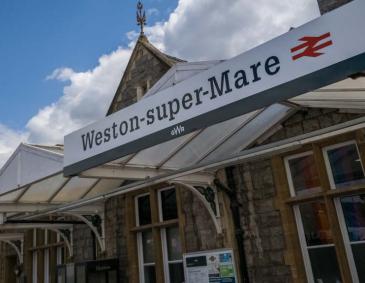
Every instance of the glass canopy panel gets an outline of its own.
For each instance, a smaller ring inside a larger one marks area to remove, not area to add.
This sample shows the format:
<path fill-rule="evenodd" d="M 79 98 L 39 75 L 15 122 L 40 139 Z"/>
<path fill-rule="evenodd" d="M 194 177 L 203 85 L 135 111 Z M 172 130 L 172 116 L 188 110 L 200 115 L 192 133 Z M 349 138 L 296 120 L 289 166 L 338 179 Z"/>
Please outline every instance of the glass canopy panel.
<path fill-rule="evenodd" d="M 205 155 L 212 149 L 220 144 L 229 135 L 233 133 L 239 126 L 244 124 L 247 120 L 254 116 L 256 112 L 252 112 L 218 124 L 209 127 L 203 130 L 197 137 L 190 141 L 188 145 L 183 148 L 175 155 L 163 165 L 163 167 L 170 168 L 181 168 L 190 165 L 194 164 Z"/>
<path fill-rule="evenodd" d="M 119 179 L 103 179 L 95 185 L 93 189 L 84 197 L 87 198 L 102 194 L 112 190 L 121 186 L 123 180 Z"/>
<path fill-rule="evenodd" d="M 20 201 L 25 202 L 45 202 L 49 201 L 52 196 L 61 188 L 68 178 L 63 177 L 63 176 L 64 175 L 60 174 L 48 178 L 42 181 L 33 184 L 21 198 Z"/>
<path fill-rule="evenodd" d="M 80 199 L 88 190 L 90 190 L 97 180 L 98 179 L 85 178 L 73 177 L 64 187 L 55 197 L 52 201 L 53 202 L 59 203 L 63 202 L 67 202 Z"/>
<path fill-rule="evenodd" d="M 267 108 L 250 122 L 239 131 L 226 141 L 219 147 L 200 162 L 206 162 L 211 161 L 231 155 L 239 152 L 245 148 L 262 135 L 287 115 L 291 108 L 280 104 L 274 104 Z"/>
<path fill-rule="evenodd" d="M 23 193 L 26 188 L 24 188 L 11 192 L 7 193 L 1 196 L 0 197 L 0 205 L 1 207 L 1 202 L 11 202 L 16 201 L 19 196 Z"/>
<path fill-rule="evenodd" d="M 138 153 L 132 160 L 128 162 L 129 165 L 133 165 L 146 166 L 154 167 L 158 165 L 175 151 L 180 145 L 184 143 L 192 137 L 195 133 L 191 133 L 182 137 L 160 144 L 144 150 Z"/>

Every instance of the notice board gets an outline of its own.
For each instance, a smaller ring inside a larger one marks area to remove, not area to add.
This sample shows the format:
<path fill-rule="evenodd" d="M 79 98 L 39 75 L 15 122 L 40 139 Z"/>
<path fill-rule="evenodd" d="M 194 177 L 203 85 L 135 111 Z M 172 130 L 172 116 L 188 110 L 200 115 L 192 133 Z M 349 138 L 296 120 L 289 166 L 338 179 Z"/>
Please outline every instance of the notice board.
<path fill-rule="evenodd" d="M 236 283 L 237 281 L 233 251 L 229 249 L 212 250 L 208 251 L 184 254 L 184 266 L 186 283 Z"/>

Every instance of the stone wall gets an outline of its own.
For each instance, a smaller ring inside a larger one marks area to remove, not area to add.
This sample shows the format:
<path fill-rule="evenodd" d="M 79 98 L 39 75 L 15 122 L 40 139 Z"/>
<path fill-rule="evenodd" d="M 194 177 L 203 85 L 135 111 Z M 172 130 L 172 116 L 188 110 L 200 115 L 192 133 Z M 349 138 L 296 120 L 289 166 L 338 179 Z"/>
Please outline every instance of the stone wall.
<path fill-rule="evenodd" d="M 106 244 L 106 258 L 118 258 L 119 264 L 120 282 L 128 282 L 128 272 L 127 243 L 126 236 L 127 231 L 125 230 L 127 226 L 126 223 L 126 213 L 128 213 L 125 208 L 126 201 L 124 194 L 107 200 L 105 204 L 105 226 L 106 236 L 105 240 Z"/>
<path fill-rule="evenodd" d="M 322 14 L 326 13 L 343 5 L 347 3 L 353 1 L 351 0 L 317 0 L 318 4 L 318 5 L 320 9 L 321 14 Z"/>
<path fill-rule="evenodd" d="M 325 108 L 327 109 L 311 108 L 306 109 L 302 109 L 297 112 L 287 120 L 282 123 L 282 128 L 265 141 L 264 144 L 270 143 L 284 139 L 307 133 L 341 123 L 357 118 L 361 116 L 360 114 L 348 113 L 342 113 L 337 109 Z"/>
<path fill-rule="evenodd" d="M 90 228 L 86 225 L 82 224 L 78 224 L 73 226 L 73 249 L 74 257 L 72 261 L 75 262 L 80 262 L 89 260 L 93 260 L 94 252 L 94 242 L 92 233 L 93 233 Z"/>
<path fill-rule="evenodd" d="M 244 242 L 249 271 L 252 283 L 275 283 L 292 282 L 292 278 L 290 267 L 284 262 L 284 253 L 286 247 L 280 212 L 275 205 L 276 190 L 273 175 L 272 167 L 270 158 L 253 162 L 249 162 L 231 168 L 231 171 L 227 169 L 228 182 L 231 186 L 235 186 L 237 190 L 237 198 L 240 204 L 240 212 L 241 222 L 244 232 Z M 270 143 L 299 135 L 354 119 L 360 116 L 359 114 L 340 113 L 337 109 L 302 109 L 288 119 L 282 124 L 283 128 L 278 131 L 268 139 L 264 143 Z"/>
<path fill-rule="evenodd" d="M 148 50 L 141 45 L 136 47 L 136 55 L 129 68 L 124 76 L 123 83 L 117 90 L 115 103 L 111 106 L 112 113 L 117 111 L 134 103 L 137 101 L 137 87 L 145 88 L 148 84 L 149 88 L 153 86 L 169 69 L 170 67 L 158 59 Z"/>
<path fill-rule="evenodd" d="M 210 215 L 201 200 L 194 196 L 192 192 L 186 189 L 181 189 L 181 200 L 183 213 L 185 217 L 185 225 L 184 229 L 185 235 L 185 243 L 187 252 L 192 252 L 215 249 L 224 248 L 223 238 L 217 234 L 216 229 Z"/>

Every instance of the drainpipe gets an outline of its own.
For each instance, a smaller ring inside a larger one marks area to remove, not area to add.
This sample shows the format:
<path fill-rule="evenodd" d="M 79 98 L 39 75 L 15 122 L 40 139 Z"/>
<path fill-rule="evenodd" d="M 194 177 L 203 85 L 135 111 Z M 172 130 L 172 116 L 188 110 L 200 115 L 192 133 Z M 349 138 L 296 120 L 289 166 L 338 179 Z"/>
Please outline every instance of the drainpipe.
<path fill-rule="evenodd" d="M 214 183 L 218 189 L 226 193 L 230 200 L 230 207 L 232 214 L 234 224 L 236 241 L 237 242 L 238 252 L 240 260 L 240 266 L 239 271 L 241 279 L 243 283 L 250 283 L 249 274 L 247 264 L 247 262 L 244 245 L 244 231 L 241 225 L 239 209 L 240 205 L 237 200 L 236 192 L 237 192 L 236 186 L 234 182 L 233 173 L 233 167 L 227 167 L 226 170 L 227 179 L 228 187 L 221 183 L 220 179 L 214 179 Z"/>

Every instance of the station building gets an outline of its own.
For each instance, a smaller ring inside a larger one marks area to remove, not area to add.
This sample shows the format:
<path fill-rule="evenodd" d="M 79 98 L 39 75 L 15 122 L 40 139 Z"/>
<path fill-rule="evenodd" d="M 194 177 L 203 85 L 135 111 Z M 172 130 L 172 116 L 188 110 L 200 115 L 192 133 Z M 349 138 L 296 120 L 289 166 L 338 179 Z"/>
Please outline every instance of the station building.
<path fill-rule="evenodd" d="M 159 283 L 206 282 L 319 282 L 365 282 L 365 173 L 363 165 L 365 161 L 365 76 L 360 73 L 340 82 L 203 129 L 82 172 L 76 176 L 65 177 L 63 173 L 63 146 L 21 144 L 0 171 L 0 282 L 104 282 Z M 111 114 L 212 67 L 222 61 L 188 62 L 165 54 L 152 45 L 142 33 L 137 42 L 107 114 Z M 318 0 L 322 14 L 341 5 L 344 1 Z"/>

